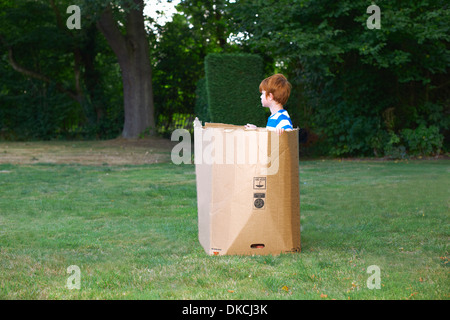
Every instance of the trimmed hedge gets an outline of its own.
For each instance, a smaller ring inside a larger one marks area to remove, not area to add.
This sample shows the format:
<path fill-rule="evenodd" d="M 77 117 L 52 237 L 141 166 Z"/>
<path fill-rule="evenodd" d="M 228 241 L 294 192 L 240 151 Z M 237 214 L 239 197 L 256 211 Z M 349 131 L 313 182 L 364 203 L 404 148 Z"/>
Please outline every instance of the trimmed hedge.
<path fill-rule="evenodd" d="M 199 119 L 202 121 L 218 122 L 239 125 L 244 125 L 249 123 L 264 127 L 267 122 L 267 117 L 260 101 L 259 85 L 263 78 L 263 59 L 257 55 L 251 54 L 223 54 L 213 53 L 206 56 L 205 61 L 206 90 L 207 98 L 207 112 L 201 107 L 203 103 L 201 95 L 204 90 L 200 87 L 197 92 L 199 94 L 197 102 L 198 106 L 196 112 L 198 117 L 205 116 L 210 119 Z"/>
<path fill-rule="evenodd" d="M 195 116 L 197 116 L 201 121 L 206 122 L 211 122 L 211 118 L 209 112 L 208 104 L 208 100 L 206 84 L 206 78 L 201 78 L 197 83 L 196 87 L 196 91 L 195 112 Z"/>

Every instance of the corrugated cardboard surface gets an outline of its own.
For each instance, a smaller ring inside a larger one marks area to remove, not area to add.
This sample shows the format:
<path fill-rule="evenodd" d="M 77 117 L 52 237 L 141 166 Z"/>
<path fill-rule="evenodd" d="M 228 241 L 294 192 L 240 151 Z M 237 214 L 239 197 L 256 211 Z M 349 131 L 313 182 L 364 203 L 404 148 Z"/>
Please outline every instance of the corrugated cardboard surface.
<path fill-rule="evenodd" d="M 279 138 L 276 134 L 263 128 L 247 131 L 243 127 L 223 124 L 206 124 L 202 127 L 200 121 L 195 121 L 195 146 L 198 212 L 199 241 L 207 253 L 213 255 L 226 255 L 279 254 L 283 252 L 300 251 L 300 207 L 298 157 L 298 130 L 283 133 Z M 265 153 L 270 157 L 270 163 L 249 161 L 252 152 Z M 225 148 L 230 141 L 235 142 L 234 153 Z M 239 138 L 246 142 L 244 149 L 236 142 Z M 206 162 L 207 154 L 220 156 Z M 242 150 L 245 154 L 245 162 L 240 158 Z"/>

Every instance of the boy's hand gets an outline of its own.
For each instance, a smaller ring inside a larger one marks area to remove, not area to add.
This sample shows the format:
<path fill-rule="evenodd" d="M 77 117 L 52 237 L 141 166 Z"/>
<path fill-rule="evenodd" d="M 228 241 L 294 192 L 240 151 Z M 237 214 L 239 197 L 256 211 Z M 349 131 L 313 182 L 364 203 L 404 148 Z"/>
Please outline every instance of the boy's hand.
<path fill-rule="evenodd" d="M 286 129 L 280 128 L 276 128 L 276 133 L 280 136 L 285 130 Z"/>
<path fill-rule="evenodd" d="M 251 124 L 247 124 L 243 127 L 246 129 L 255 129 L 258 127 L 255 125 Z"/>

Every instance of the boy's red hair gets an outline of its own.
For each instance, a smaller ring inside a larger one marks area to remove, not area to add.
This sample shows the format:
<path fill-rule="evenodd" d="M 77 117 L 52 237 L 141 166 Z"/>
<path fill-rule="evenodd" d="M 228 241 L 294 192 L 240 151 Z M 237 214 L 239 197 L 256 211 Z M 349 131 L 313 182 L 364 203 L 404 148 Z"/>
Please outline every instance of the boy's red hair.
<path fill-rule="evenodd" d="M 265 79 L 260 83 L 259 92 L 266 91 L 266 97 L 271 93 L 273 94 L 274 100 L 282 105 L 285 105 L 289 98 L 291 89 L 291 85 L 283 74 L 275 74 Z"/>

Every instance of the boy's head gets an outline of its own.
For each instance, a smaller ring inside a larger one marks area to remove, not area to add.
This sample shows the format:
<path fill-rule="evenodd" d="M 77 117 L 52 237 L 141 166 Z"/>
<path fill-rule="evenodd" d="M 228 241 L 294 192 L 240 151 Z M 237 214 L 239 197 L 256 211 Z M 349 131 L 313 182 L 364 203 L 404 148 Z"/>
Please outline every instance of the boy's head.
<path fill-rule="evenodd" d="M 291 89 L 291 85 L 283 74 L 275 74 L 265 79 L 260 83 L 259 90 L 261 93 L 265 90 L 266 97 L 272 94 L 275 101 L 282 105 L 285 105 L 289 98 Z"/>

